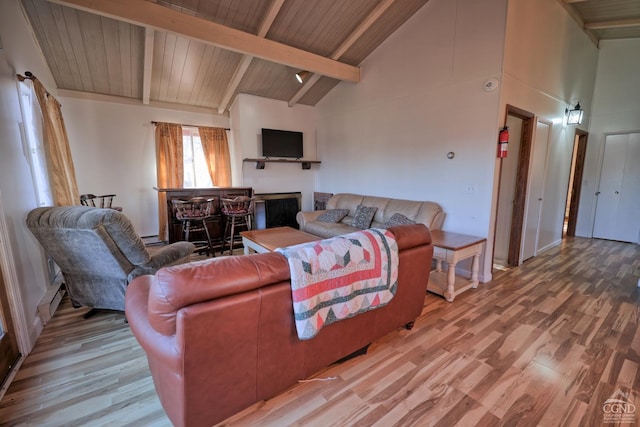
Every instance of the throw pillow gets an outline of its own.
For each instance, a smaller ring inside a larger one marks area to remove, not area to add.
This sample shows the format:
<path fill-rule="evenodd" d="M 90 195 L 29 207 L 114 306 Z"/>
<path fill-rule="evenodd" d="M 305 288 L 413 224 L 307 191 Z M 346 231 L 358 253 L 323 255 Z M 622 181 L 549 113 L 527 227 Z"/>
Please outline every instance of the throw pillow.
<path fill-rule="evenodd" d="M 332 209 L 325 212 L 318 216 L 317 220 L 324 222 L 337 223 L 340 221 L 349 213 L 349 209 Z"/>
<path fill-rule="evenodd" d="M 354 227 L 361 229 L 368 229 L 372 222 L 374 216 L 377 210 L 377 207 L 367 207 L 362 205 L 358 205 L 351 225 Z"/>
<path fill-rule="evenodd" d="M 416 224 L 416 221 L 412 220 L 404 215 L 400 213 L 396 212 L 384 223 L 384 227 L 387 228 L 392 226 L 410 224 Z"/>

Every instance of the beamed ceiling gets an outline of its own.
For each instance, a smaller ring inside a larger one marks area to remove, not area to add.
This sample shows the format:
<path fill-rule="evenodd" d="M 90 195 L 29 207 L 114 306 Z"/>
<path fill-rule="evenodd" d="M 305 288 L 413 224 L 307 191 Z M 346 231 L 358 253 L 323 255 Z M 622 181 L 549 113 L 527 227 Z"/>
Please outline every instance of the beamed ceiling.
<path fill-rule="evenodd" d="M 24 9 L 60 93 L 69 96 L 91 97 L 110 96 L 146 104 L 179 108 L 203 108 L 224 114 L 240 92 L 297 104 L 315 105 L 340 81 L 358 83 L 360 76 L 359 64 L 378 46 L 429 0 L 209 0 L 22 0 Z M 558 0 L 595 43 L 603 39 L 640 38 L 640 0 Z M 306 81 L 300 85 L 293 76 L 300 70 L 310 71 Z"/>

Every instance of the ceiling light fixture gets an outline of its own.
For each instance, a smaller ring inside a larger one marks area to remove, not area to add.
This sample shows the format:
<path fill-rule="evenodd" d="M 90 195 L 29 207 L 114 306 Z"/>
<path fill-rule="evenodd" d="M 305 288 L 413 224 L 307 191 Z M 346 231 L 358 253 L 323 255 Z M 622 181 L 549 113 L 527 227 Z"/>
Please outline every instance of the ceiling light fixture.
<path fill-rule="evenodd" d="M 581 124 L 583 117 L 584 109 L 583 111 L 581 107 L 578 99 L 573 109 L 565 108 L 565 114 L 567 117 L 567 124 Z"/>
<path fill-rule="evenodd" d="M 308 71 L 303 70 L 301 71 L 300 71 L 295 75 L 298 82 L 302 84 L 306 79 L 309 73 Z"/>

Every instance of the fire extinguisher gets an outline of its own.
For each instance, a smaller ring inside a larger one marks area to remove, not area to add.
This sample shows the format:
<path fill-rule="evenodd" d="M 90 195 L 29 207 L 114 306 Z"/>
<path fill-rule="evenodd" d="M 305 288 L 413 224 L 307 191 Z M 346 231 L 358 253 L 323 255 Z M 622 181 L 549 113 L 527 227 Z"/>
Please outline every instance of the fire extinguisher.
<path fill-rule="evenodd" d="M 509 140 L 509 135 L 508 128 L 509 127 L 505 126 L 500 130 L 499 134 L 498 143 L 498 158 L 506 158 L 507 156 L 507 148 Z"/>

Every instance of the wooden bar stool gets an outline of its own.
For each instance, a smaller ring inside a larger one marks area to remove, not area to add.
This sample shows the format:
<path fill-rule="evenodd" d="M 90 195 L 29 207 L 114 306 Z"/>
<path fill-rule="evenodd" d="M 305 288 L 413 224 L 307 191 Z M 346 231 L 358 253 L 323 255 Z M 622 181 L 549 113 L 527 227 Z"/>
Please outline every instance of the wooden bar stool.
<path fill-rule="evenodd" d="M 113 209 L 118 211 L 122 211 L 122 207 L 113 206 L 113 199 L 117 196 L 114 194 L 112 194 L 97 196 L 93 194 L 81 194 L 80 197 L 81 205 L 86 206 L 93 207 L 106 208 Z"/>
<path fill-rule="evenodd" d="M 233 199 L 221 199 L 222 203 L 222 210 L 226 220 L 225 230 L 223 239 L 222 253 L 224 253 L 226 243 L 229 242 L 229 253 L 232 254 L 233 252 L 236 228 L 244 228 L 247 230 L 252 230 L 252 219 L 253 203 L 254 199 L 246 196 L 239 196 Z"/>
<path fill-rule="evenodd" d="M 214 248 L 207 225 L 207 221 L 214 219 L 214 204 L 215 198 L 196 197 L 188 200 L 173 199 L 172 202 L 176 213 L 176 217 L 182 224 L 184 240 L 190 241 L 196 245 L 195 251 L 200 252 L 206 251 L 207 255 L 215 256 Z M 193 233 L 202 233 L 206 240 L 191 240 Z"/>

